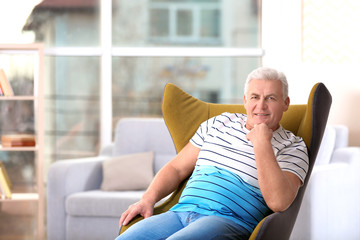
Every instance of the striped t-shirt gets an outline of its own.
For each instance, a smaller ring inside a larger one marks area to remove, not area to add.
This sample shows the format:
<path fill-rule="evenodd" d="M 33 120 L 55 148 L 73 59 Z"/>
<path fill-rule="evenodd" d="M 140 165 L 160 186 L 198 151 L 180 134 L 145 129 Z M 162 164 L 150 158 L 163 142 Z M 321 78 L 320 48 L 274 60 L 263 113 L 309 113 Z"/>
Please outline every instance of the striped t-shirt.
<path fill-rule="evenodd" d="M 246 228 L 251 232 L 258 222 L 270 212 L 264 200 L 260 191 L 257 176 L 257 171 L 252 142 L 247 140 L 246 136 L 249 131 L 245 126 L 247 117 L 243 114 L 224 113 L 202 123 L 195 134 L 190 141 L 195 146 L 201 148 L 198 158 L 195 169 L 189 181 L 180 198 L 179 203 L 170 210 L 175 211 L 192 211 L 207 215 L 217 215 L 229 218 Z M 283 171 L 289 171 L 297 175 L 303 183 L 308 169 L 308 158 L 306 145 L 301 138 L 296 136 L 289 131 L 279 127 L 273 134 L 271 142 L 277 160 L 280 167 Z"/>

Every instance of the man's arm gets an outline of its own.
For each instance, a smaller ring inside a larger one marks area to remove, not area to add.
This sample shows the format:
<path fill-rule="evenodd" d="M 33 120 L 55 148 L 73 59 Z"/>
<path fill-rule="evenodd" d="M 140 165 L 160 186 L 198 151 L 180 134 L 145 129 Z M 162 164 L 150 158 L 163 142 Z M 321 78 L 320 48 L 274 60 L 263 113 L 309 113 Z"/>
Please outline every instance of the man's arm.
<path fill-rule="evenodd" d="M 254 146 L 254 151 L 258 174 L 258 179 L 261 192 L 268 206 L 272 211 L 277 212 L 286 210 L 294 200 L 301 185 L 301 181 L 298 176 L 290 172 L 282 171 L 277 162 L 271 144 L 272 130 L 268 128 L 266 124 L 260 124 L 254 126 L 254 127 L 247 136 Z"/>
<path fill-rule="evenodd" d="M 132 218 L 139 214 L 145 218 L 150 217 L 153 213 L 154 204 L 175 190 L 182 181 L 191 174 L 194 169 L 200 149 L 196 147 L 189 142 L 179 153 L 176 157 L 166 164 L 156 175 L 147 190 L 142 197 L 140 201 L 130 206 L 122 215 L 119 222 L 120 226 L 128 224 Z"/>

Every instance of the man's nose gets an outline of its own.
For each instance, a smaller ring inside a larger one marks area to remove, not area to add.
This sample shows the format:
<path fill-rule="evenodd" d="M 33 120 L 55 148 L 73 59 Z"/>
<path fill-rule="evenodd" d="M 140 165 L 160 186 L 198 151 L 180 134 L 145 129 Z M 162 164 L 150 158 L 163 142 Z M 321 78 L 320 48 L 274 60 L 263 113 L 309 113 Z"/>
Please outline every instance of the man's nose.
<path fill-rule="evenodd" d="M 261 98 L 258 102 L 258 107 L 261 109 L 266 109 L 267 108 L 266 99 Z"/>

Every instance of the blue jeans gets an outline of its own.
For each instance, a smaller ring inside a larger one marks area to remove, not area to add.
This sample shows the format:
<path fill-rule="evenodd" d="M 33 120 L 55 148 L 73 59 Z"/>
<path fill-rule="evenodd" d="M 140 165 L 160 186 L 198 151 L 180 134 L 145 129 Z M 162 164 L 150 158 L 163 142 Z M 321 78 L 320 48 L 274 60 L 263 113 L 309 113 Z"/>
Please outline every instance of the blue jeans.
<path fill-rule="evenodd" d="M 182 240 L 199 239 L 209 240 L 212 239 L 248 239 L 251 233 L 248 232 L 245 228 L 226 218 L 217 216 L 209 216 L 200 214 L 193 212 L 175 212 L 169 211 L 162 214 L 152 216 L 135 224 L 122 234 L 115 239 L 118 240 L 158 240 L 163 239 L 174 240 L 178 239 Z"/>

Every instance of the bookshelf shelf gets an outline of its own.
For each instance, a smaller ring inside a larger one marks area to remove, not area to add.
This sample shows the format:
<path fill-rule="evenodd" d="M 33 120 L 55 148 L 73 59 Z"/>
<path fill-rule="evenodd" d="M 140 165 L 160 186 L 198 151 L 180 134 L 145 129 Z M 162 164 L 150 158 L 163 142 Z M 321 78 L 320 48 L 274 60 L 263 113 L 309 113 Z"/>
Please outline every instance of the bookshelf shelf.
<path fill-rule="evenodd" d="M 0 199 L 0 202 L 4 202 L 21 201 L 38 201 L 39 199 L 39 194 L 35 193 L 13 193 L 12 196 L 12 198 L 8 199 Z"/>
<path fill-rule="evenodd" d="M 1 96 L 0 99 L 0 101 L 32 101 L 37 99 L 33 96 Z"/>
<path fill-rule="evenodd" d="M 43 240 L 45 236 L 45 207 L 43 165 L 44 167 L 44 108 L 43 85 L 44 48 L 43 44 L 37 43 L 32 44 L 0 44 L 0 67 L 3 68 L 9 83 L 13 90 L 13 96 L 0 96 L 0 106 L 2 114 L 0 114 L 1 132 L 1 137 L 10 134 L 20 134 L 23 130 L 24 126 L 31 129 L 34 133 L 36 146 L 12 147 L 3 147 L 0 142 L 0 153 L 7 158 L 4 164 L 10 179 L 13 186 L 16 185 L 18 190 L 14 190 L 9 199 L 0 198 L 0 202 L 7 206 L 11 206 L 12 210 L 26 206 L 36 206 L 36 208 L 29 208 L 30 212 L 35 210 L 36 214 L 31 215 L 36 226 L 32 232 L 23 233 L 26 235 L 33 235 L 31 239 L 36 239 Z M 0 216 L 9 214 L 0 207 Z M 9 232 L 9 237 L 15 233 Z M 2 236 L 7 236 L 2 231 Z M 22 179 L 17 182 L 18 178 Z M 25 188 L 21 188 L 24 184 Z"/>
<path fill-rule="evenodd" d="M 0 151 L 38 151 L 39 148 L 37 146 L 33 147 L 3 147 L 0 143 Z"/>

